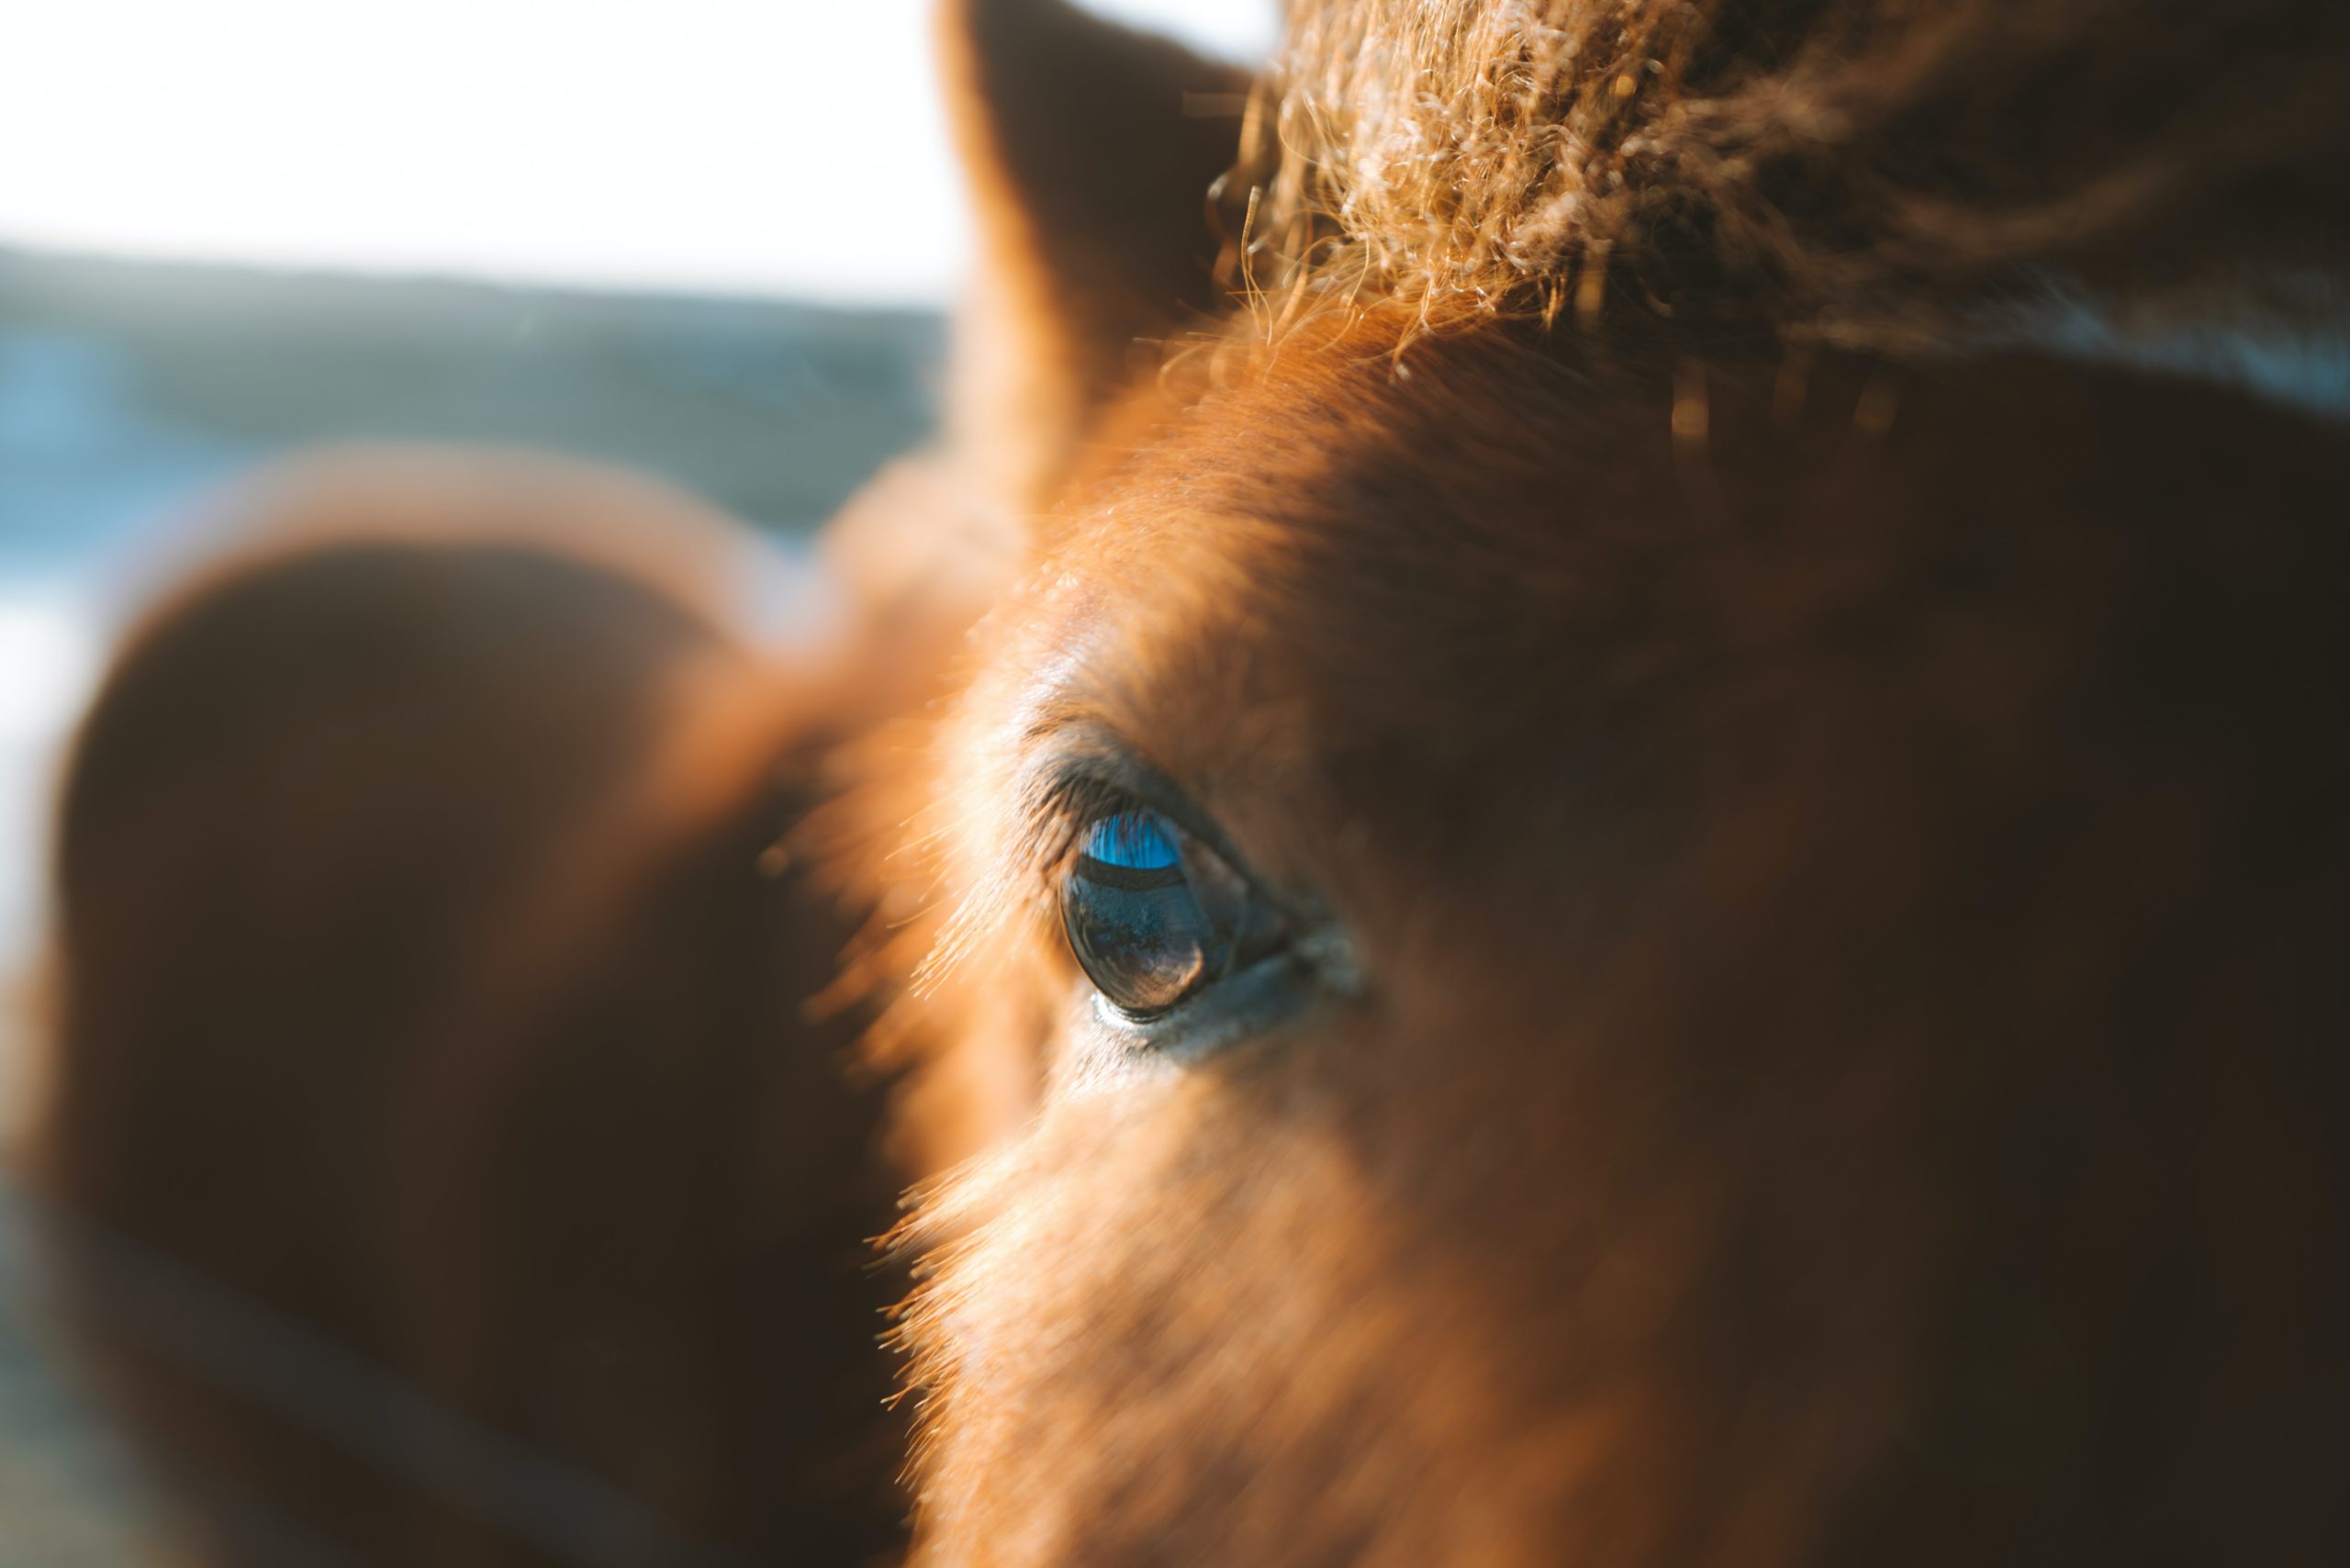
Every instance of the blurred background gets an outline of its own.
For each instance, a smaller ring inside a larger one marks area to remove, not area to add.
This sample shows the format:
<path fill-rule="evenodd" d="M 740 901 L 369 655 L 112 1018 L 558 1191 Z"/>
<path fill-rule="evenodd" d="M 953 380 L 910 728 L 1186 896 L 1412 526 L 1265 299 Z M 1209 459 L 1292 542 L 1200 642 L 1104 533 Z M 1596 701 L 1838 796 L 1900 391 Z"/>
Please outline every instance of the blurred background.
<path fill-rule="evenodd" d="M 288 0 L 77 0 L 11 9 L 0 54 L 0 1129 L 19 1128 L 37 1042 L 28 976 L 41 930 L 46 817 L 57 754 L 104 662 L 111 629 L 185 552 L 207 495 L 258 463 L 317 442 L 391 440 L 530 445 L 655 472 L 778 537 L 801 543 L 883 460 L 925 440 L 934 418 L 946 319 L 967 261 L 968 226 L 940 108 L 924 0 L 404 0 L 397 6 Z M 149 1520 L 127 1460 L 84 1408 L 43 1311 L 23 1200 L 0 1164 L 0 1564 L 15 1568 L 110 1568 L 151 1561 Z M 1169 32 L 1226 58 L 1255 59 L 1270 44 L 1270 0 L 1091 0 L 1087 9 Z"/>

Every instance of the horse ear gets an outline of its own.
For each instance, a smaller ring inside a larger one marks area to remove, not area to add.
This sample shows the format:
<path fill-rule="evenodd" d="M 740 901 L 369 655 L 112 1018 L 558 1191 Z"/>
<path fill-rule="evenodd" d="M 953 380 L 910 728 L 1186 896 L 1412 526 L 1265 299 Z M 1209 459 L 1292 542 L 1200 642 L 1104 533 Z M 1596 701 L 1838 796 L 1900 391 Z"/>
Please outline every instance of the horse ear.
<path fill-rule="evenodd" d="M 962 442 L 1014 506 L 1036 506 L 1063 474 L 1092 420 L 1160 341 L 1223 303 L 1214 272 L 1221 239 L 1210 214 L 1211 190 L 1237 160 L 1250 73 L 1083 13 L 1062 0 L 941 0 L 941 50 L 949 103 L 973 192 L 982 268 L 958 341 L 953 416 Z"/>

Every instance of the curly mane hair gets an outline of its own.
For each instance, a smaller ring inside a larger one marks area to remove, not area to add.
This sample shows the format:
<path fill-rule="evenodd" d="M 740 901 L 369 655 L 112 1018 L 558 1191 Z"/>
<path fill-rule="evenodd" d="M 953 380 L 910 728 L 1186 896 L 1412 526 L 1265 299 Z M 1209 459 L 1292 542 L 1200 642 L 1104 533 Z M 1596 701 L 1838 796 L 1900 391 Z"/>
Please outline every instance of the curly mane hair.
<path fill-rule="evenodd" d="M 1287 48 L 1252 108 L 1232 201 L 1248 198 L 1244 273 L 1280 321 L 1336 300 L 1401 299 L 1432 320 L 1531 311 L 1594 316 L 1615 291 L 1685 319 L 1849 338 L 1935 328 L 1951 315 L 2045 287 L 2050 274 L 2145 300 L 2244 286 L 2247 257 L 2273 276 L 2340 262 L 2350 243 L 2350 8 L 2268 0 L 2217 6 L 2177 0 L 1295 0 Z"/>

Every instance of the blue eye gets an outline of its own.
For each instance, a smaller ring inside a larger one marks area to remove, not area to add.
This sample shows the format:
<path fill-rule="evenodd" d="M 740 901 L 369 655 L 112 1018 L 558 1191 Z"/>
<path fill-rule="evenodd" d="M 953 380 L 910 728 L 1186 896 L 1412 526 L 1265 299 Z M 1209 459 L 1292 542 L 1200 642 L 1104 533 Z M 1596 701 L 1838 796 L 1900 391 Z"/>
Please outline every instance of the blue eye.
<path fill-rule="evenodd" d="M 1087 829 L 1062 886 L 1062 919 L 1073 955 L 1104 998 L 1122 1014 L 1140 1021 L 1167 1012 L 1246 962 L 1278 950 L 1289 937 L 1286 922 L 1211 849 L 1153 810 L 1136 808 L 1103 816 Z"/>

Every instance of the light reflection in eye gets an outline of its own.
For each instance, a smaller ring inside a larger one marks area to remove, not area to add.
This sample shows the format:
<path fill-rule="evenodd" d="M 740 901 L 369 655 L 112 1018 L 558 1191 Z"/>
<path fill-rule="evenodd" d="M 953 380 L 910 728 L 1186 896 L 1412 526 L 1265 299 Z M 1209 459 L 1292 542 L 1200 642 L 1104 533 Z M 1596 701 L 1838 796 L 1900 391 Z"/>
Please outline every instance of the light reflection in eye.
<path fill-rule="evenodd" d="M 1159 869 L 1177 866 L 1180 862 L 1175 845 L 1154 813 L 1139 811 L 1122 812 L 1096 823 L 1089 835 L 1082 853 L 1102 865 L 1136 869 Z"/>

